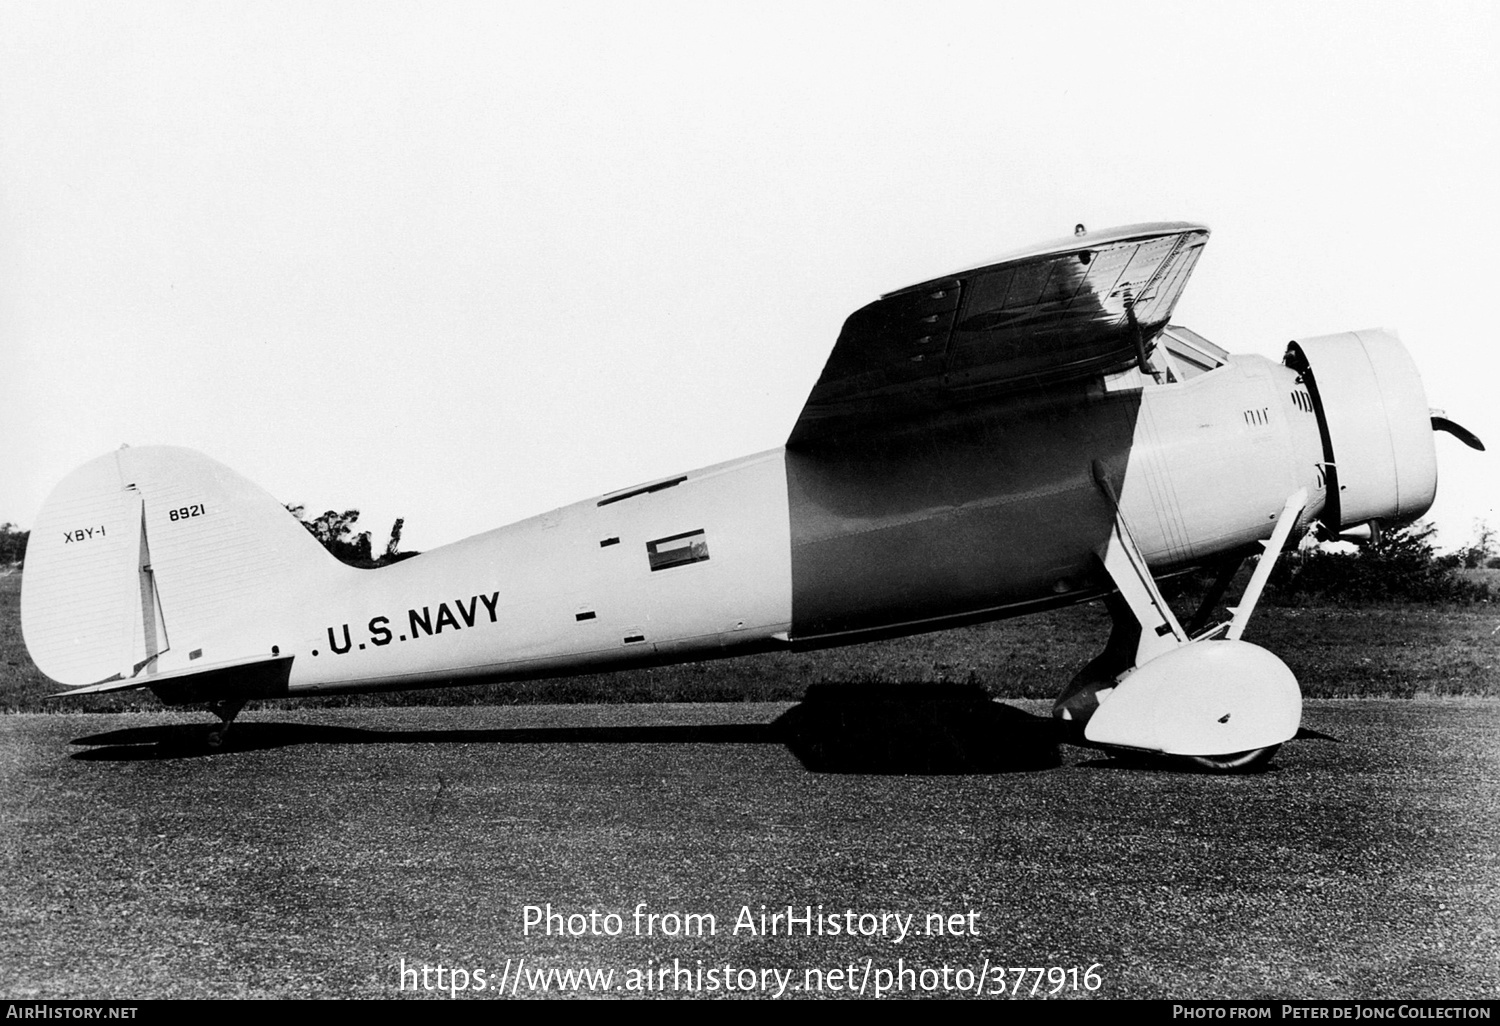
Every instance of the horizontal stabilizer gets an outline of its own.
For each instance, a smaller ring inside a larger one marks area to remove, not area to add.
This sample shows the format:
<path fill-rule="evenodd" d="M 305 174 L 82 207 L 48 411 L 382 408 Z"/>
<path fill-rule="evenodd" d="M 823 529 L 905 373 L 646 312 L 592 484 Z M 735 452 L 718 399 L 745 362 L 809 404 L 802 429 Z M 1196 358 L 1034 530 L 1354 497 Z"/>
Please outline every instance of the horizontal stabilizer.
<path fill-rule="evenodd" d="M 76 695 L 97 694 L 148 687 L 154 678 L 148 677 L 124 678 L 118 675 L 112 678 L 96 683 L 51 694 L 45 697 L 52 698 L 70 697 Z"/>
<path fill-rule="evenodd" d="M 259 655 L 161 673 L 143 673 L 131 678 L 116 677 L 85 686 L 56 693 L 47 697 L 59 698 L 151 687 L 165 701 L 172 703 L 207 701 L 232 697 L 251 698 L 284 696 L 293 656 Z"/>

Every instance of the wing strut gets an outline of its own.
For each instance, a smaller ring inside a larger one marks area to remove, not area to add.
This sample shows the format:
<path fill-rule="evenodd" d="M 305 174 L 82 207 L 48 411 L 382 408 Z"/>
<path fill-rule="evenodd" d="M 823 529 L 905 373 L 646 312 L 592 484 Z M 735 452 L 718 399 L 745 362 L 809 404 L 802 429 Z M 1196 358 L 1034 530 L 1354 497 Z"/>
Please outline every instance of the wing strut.
<path fill-rule="evenodd" d="M 1138 367 L 1142 374 L 1151 375 L 1154 379 L 1156 376 L 1150 366 L 1143 333 L 1134 311 L 1134 301 L 1126 301 L 1126 311 L 1129 325 L 1133 333 L 1136 351 Z"/>

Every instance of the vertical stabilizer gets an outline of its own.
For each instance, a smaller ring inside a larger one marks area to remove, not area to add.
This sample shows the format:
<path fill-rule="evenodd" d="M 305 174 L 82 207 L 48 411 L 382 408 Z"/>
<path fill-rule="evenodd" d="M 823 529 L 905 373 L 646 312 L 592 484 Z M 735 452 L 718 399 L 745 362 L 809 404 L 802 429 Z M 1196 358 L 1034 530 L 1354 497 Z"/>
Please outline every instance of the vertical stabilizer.
<path fill-rule="evenodd" d="M 360 573 L 335 561 L 273 497 L 221 464 L 191 450 L 166 447 L 125 448 L 85 464 L 59 483 L 33 525 L 22 581 L 22 629 L 30 654 L 42 672 L 60 683 L 76 686 L 117 678 L 146 677 L 267 655 L 291 609 Z"/>

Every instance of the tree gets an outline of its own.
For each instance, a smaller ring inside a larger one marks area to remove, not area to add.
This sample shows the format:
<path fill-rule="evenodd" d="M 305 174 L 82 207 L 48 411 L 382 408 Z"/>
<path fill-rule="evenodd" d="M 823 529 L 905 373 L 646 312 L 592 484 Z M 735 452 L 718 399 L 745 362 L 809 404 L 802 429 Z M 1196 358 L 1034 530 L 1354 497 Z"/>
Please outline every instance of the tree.
<path fill-rule="evenodd" d="M 1500 535 L 1483 520 L 1474 521 L 1475 539 L 1470 545 L 1458 550 L 1456 554 L 1465 568 L 1472 569 L 1491 567 L 1500 567 Z"/>
<path fill-rule="evenodd" d="M 1284 555 L 1273 573 L 1272 583 L 1283 597 L 1299 595 L 1351 602 L 1443 602 L 1466 603 L 1489 600 L 1492 596 L 1486 584 L 1468 580 L 1457 572 L 1463 563 L 1459 555 L 1438 556 L 1431 541 L 1436 527 L 1419 521 L 1409 526 L 1382 531 L 1378 539 L 1354 554 L 1316 550 Z"/>
<path fill-rule="evenodd" d="M 19 564 L 23 561 L 30 532 L 19 530 L 15 524 L 7 522 L 0 525 L 0 565 L 8 566 L 14 564 Z"/>
<path fill-rule="evenodd" d="M 353 509 L 343 511 L 329 510 L 311 520 L 306 519 L 306 507 L 287 505 L 287 510 L 333 555 L 346 564 L 362 568 L 376 568 L 408 558 L 418 553 L 399 551 L 400 537 L 405 518 L 398 518 L 393 525 L 390 537 L 381 556 L 377 559 L 372 556 L 371 533 L 367 531 L 355 533 L 354 527 L 361 511 Z"/>

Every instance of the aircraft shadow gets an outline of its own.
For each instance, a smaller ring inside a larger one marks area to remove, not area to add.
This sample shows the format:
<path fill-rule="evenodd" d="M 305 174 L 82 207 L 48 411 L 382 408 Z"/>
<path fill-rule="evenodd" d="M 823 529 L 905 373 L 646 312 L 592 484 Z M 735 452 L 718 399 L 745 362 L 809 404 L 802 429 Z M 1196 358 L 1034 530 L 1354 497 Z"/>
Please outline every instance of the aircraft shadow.
<path fill-rule="evenodd" d="M 782 740 L 807 769 L 814 772 L 877 774 L 979 774 L 1042 770 L 1061 766 L 1060 733 L 1053 720 L 992 700 L 978 684 L 942 684 L 921 686 L 817 685 L 809 689 L 803 701 L 776 720 Z"/>
<path fill-rule="evenodd" d="M 777 744 L 785 746 L 808 771 L 822 773 L 941 775 L 1034 771 L 1060 766 L 1059 737 L 1052 721 L 991 700 L 978 685 L 837 686 L 821 685 L 810 688 L 803 701 L 767 724 L 521 727 L 492 729 L 394 730 L 286 722 L 236 722 L 219 749 L 206 744 L 210 724 L 167 724 L 110 731 L 75 739 L 72 744 L 89 748 L 71 757 L 81 761 L 132 761 L 167 760 L 278 749 L 303 744 Z"/>

